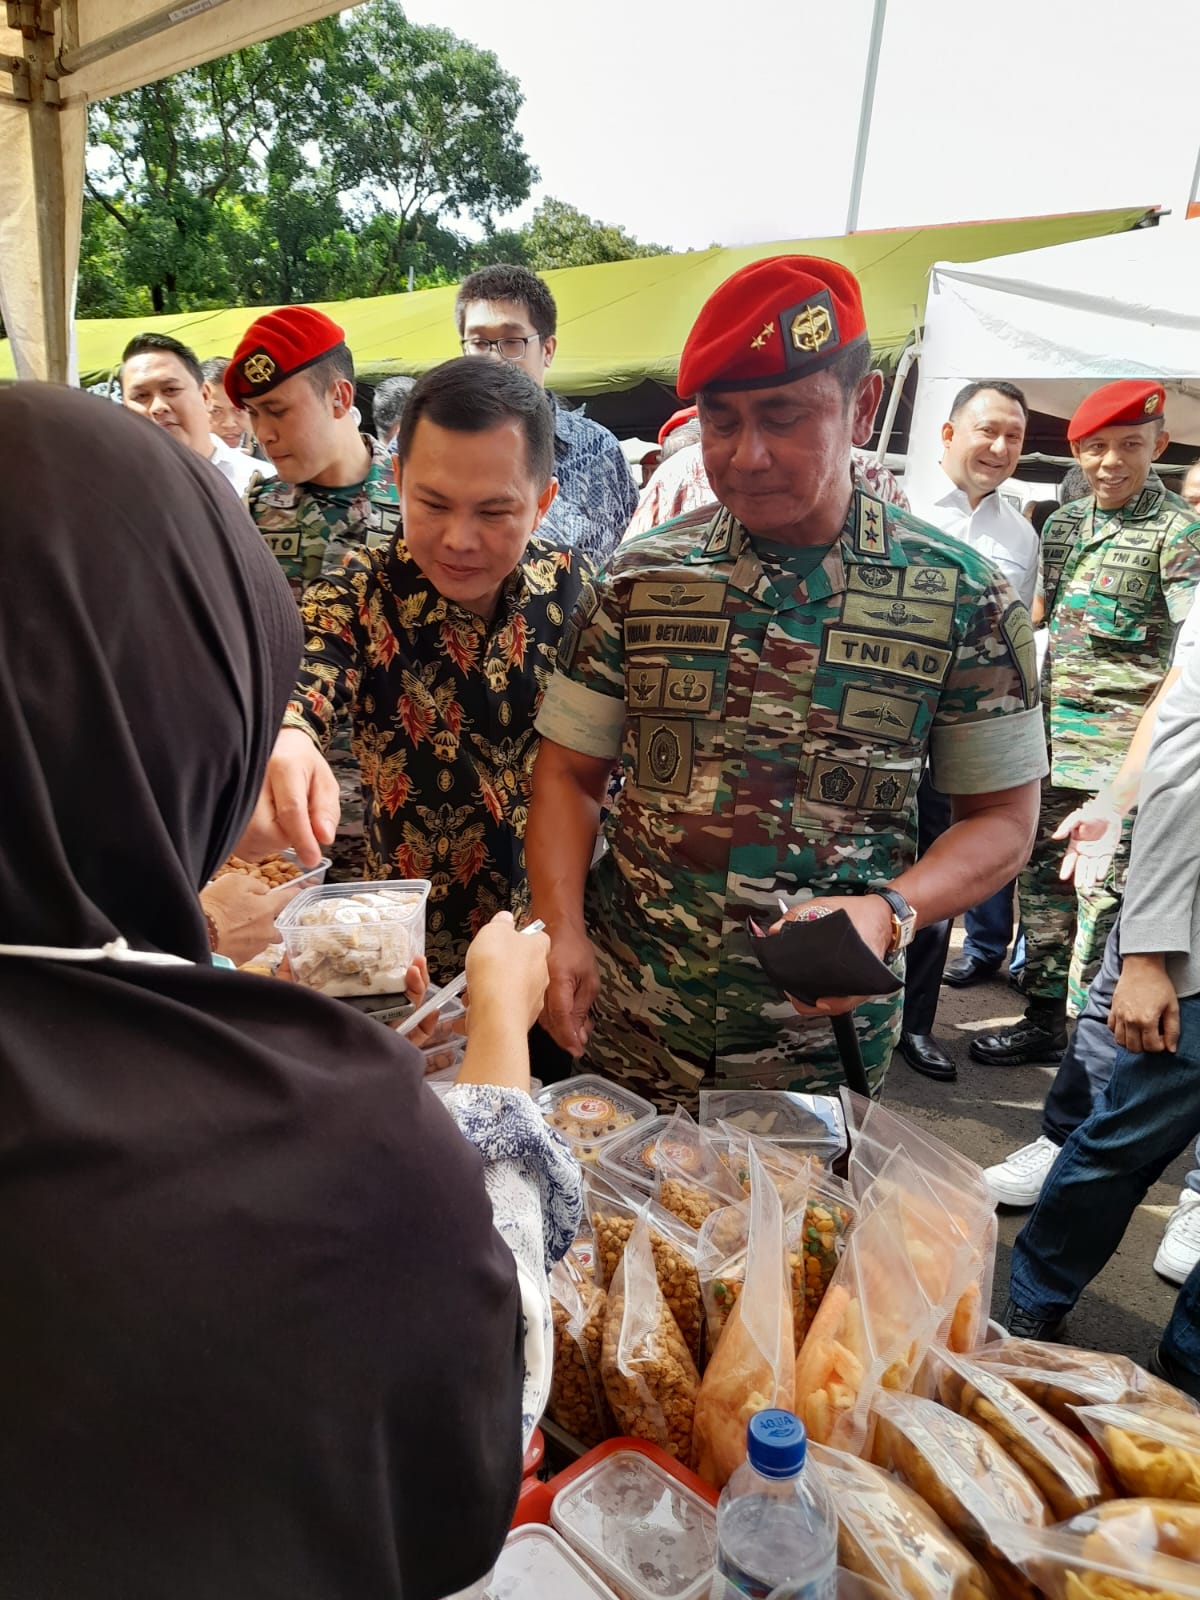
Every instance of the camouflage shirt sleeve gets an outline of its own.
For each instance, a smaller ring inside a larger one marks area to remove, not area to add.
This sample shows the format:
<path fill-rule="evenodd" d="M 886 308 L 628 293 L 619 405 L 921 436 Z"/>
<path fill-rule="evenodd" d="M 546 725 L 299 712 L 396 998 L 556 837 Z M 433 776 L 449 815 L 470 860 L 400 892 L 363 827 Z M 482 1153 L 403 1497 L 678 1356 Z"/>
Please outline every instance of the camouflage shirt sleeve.
<path fill-rule="evenodd" d="M 613 582 L 603 574 L 584 584 L 559 646 L 557 669 L 547 689 L 535 722 L 540 735 L 581 754 L 613 760 L 619 755 L 625 716 L 622 633 L 618 597 Z"/>
<path fill-rule="evenodd" d="M 931 730 L 930 763 L 936 787 L 948 794 L 978 794 L 1013 788 L 1045 776 L 1049 768 L 1043 719 L 1040 708 L 1034 631 L 1027 610 L 1005 579 L 980 561 L 986 575 L 982 583 L 970 581 L 960 601 L 965 617 Z"/>
<path fill-rule="evenodd" d="M 1163 592 L 1171 622 L 1176 625 L 1182 623 L 1191 609 L 1197 586 L 1200 581 L 1200 522 L 1184 523 L 1181 518 L 1179 526 L 1172 530 L 1163 541 L 1160 552 L 1160 575 Z"/>
<path fill-rule="evenodd" d="M 284 716 L 283 726 L 303 727 L 322 750 L 327 747 L 341 715 L 352 707 L 357 698 L 362 669 L 362 643 L 357 625 L 370 572 L 357 567 L 308 585 L 300 608 L 305 640 L 295 689 Z"/>

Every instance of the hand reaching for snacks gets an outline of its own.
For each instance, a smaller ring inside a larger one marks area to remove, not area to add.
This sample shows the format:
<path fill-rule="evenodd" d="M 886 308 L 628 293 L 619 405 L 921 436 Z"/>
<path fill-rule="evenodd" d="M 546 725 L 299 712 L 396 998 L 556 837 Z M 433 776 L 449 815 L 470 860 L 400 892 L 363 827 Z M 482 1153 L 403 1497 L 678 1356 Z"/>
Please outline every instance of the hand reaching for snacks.
<path fill-rule="evenodd" d="M 279 939 L 275 927 L 275 920 L 297 891 L 288 883 L 273 890 L 259 879 L 243 873 L 229 873 L 205 886 L 199 896 L 202 909 L 216 929 L 216 951 L 239 966 Z"/>

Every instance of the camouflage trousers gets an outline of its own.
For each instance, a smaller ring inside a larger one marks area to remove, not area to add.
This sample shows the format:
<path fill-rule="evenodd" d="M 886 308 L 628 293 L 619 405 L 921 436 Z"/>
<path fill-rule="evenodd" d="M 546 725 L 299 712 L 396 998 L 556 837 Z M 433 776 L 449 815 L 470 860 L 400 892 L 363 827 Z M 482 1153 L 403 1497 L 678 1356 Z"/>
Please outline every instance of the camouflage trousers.
<path fill-rule="evenodd" d="M 1030 860 L 1018 879 L 1018 893 L 1027 949 L 1023 988 L 1029 1002 L 1042 1005 L 1066 1005 L 1073 1018 L 1082 1010 L 1089 988 L 1101 962 L 1105 943 L 1116 919 L 1128 861 L 1131 821 L 1126 819 L 1113 863 L 1102 885 L 1087 893 L 1077 893 L 1073 884 L 1059 879 L 1066 844 L 1051 837 L 1064 819 L 1090 797 L 1085 791 L 1057 788 L 1047 780 L 1043 784 L 1038 830 Z"/>
<path fill-rule="evenodd" d="M 682 1039 L 678 1023 L 668 1024 L 647 1005 L 648 998 L 628 983 L 622 963 L 597 941 L 601 988 L 592 1010 L 593 1029 L 581 1067 L 616 1082 L 647 1099 L 666 1115 L 680 1105 L 695 1115 L 699 1089 L 782 1089 L 811 1093 L 834 1093 L 845 1080 L 838 1048 L 828 1021 L 800 1017 L 783 996 L 767 1000 L 759 1013 L 776 1035 L 770 1047 L 726 1054 L 711 1050 L 705 1059 L 698 1054 L 716 1038 L 717 1024 L 713 1019 L 697 1019 L 694 1032 Z M 900 1033 L 902 993 L 866 1002 L 853 1013 L 855 1029 L 872 1097 L 878 1098 Z"/>

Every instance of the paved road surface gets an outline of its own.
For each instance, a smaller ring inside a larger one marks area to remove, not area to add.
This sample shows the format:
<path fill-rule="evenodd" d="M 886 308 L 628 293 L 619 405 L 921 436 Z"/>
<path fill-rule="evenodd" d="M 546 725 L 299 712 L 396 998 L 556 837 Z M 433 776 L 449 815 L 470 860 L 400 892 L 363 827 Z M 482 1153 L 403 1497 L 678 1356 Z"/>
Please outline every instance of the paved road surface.
<path fill-rule="evenodd" d="M 1041 1102 L 1053 1076 L 1053 1067 L 990 1068 L 969 1060 L 966 1050 L 972 1035 L 998 1023 L 1016 1020 L 1024 1008 L 1021 999 L 1002 977 L 962 991 L 943 987 L 936 1033 L 958 1065 L 958 1083 L 937 1084 L 914 1072 L 897 1052 L 886 1082 L 884 1101 L 982 1165 L 990 1165 L 1039 1134 Z M 1191 1162 L 1182 1157 L 1152 1190 L 1131 1223 L 1120 1248 L 1083 1297 L 1063 1332 L 1065 1340 L 1085 1347 L 1127 1353 L 1143 1363 L 1172 1311 L 1176 1289 L 1153 1273 L 1152 1262 L 1164 1224 Z M 1027 1213 L 1001 1208 L 994 1313 L 1001 1316 L 1007 1299 L 1009 1251 Z M 953 940 L 956 952 L 962 941 L 959 927 Z"/>

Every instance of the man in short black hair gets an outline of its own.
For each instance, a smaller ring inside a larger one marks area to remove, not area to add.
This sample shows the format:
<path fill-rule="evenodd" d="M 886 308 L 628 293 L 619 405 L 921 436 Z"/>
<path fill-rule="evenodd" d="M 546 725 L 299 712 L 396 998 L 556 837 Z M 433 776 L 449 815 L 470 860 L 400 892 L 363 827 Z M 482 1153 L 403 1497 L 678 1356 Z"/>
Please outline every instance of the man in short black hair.
<path fill-rule="evenodd" d="M 308 646 L 256 815 L 255 843 L 269 849 L 292 843 L 309 862 L 331 838 L 337 815 L 337 784 L 322 755 L 339 713 L 350 715 L 365 807 L 368 876 L 431 878 L 426 949 L 434 982 L 445 982 L 459 970 L 472 933 L 523 891 L 525 876 L 523 839 L 537 739 L 532 722 L 556 658 L 559 637 L 591 566 L 576 552 L 535 535 L 555 497 L 553 421 L 538 387 L 512 365 L 456 360 L 429 371 L 416 383 L 401 420 L 395 463 L 404 533 L 354 566 L 309 585 L 302 608 Z"/>
<path fill-rule="evenodd" d="M 139 412 L 178 441 L 211 462 L 241 496 L 255 473 L 256 465 L 240 451 L 233 450 L 211 430 L 210 410 L 211 388 L 193 350 L 172 337 L 146 331 L 132 338 L 124 349 L 119 376 L 123 402 L 128 410 Z"/>
<path fill-rule="evenodd" d="M 637 503 L 637 490 L 617 439 L 610 431 L 585 416 L 582 408 L 570 411 L 548 393 L 555 429 L 555 469 L 560 489 L 543 531 L 601 564 L 621 540 Z M 485 358 L 491 356 L 520 367 L 543 388 L 557 349 L 557 313 L 553 296 L 544 281 L 524 266 L 497 264 L 479 269 L 463 281 L 456 299 L 455 318 L 463 355 Z"/>

